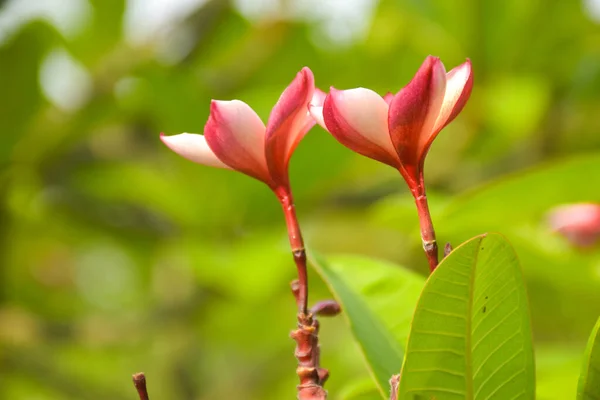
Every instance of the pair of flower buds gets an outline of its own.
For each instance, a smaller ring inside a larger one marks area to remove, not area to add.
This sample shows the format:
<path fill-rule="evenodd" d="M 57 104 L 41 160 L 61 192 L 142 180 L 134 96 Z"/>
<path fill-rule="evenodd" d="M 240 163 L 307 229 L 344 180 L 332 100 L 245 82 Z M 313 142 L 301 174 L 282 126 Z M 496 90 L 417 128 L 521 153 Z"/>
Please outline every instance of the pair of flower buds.
<path fill-rule="evenodd" d="M 161 136 L 164 143 L 179 155 L 197 163 L 236 170 L 264 182 L 281 198 L 291 198 L 288 170 L 290 157 L 305 134 L 317 123 L 333 135 L 341 144 L 358 153 L 389 165 L 400 171 L 416 200 L 425 196 L 423 177 L 424 160 L 432 142 L 439 132 L 457 116 L 469 98 L 473 85 L 471 65 L 469 60 L 448 72 L 437 57 L 428 56 L 412 80 L 396 94 L 388 93 L 383 97 L 368 89 L 337 90 L 333 88 L 326 94 L 315 87 L 313 74 L 309 68 L 303 68 L 285 90 L 272 110 L 266 126 L 252 109 L 242 101 L 212 101 L 209 118 L 204 129 L 204 135 L 184 133 L 172 136 Z"/>

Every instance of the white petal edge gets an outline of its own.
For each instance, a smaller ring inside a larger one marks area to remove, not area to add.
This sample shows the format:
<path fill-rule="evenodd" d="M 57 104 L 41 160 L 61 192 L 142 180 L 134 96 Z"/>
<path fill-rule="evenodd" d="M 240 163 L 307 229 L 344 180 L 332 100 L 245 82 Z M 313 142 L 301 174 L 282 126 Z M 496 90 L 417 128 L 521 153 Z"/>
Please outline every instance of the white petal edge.
<path fill-rule="evenodd" d="M 471 66 L 469 62 L 466 62 L 448 72 L 446 76 L 446 88 L 444 98 L 438 117 L 434 126 L 434 130 L 437 130 L 445 124 L 452 111 L 452 110 L 462 94 L 465 86 L 471 74 Z"/>
<path fill-rule="evenodd" d="M 204 136 L 199 134 L 183 133 L 170 136 L 161 135 L 161 140 L 166 146 L 179 155 L 193 162 L 209 166 L 223 168 L 231 168 L 221 161 L 220 161 L 208 145 Z"/>
<path fill-rule="evenodd" d="M 311 116 L 317 123 L 319 125 L 324 129 L 327 130 L 327 129 L 324 122 L 323 115 L 323 107 L 321 106 L 316 106 L 311 104 L 310 106 L 309 104 L 309 111 Z"/>
<path fill-rule="evenodd" d="M 353 129 L 367 140 L 378 145 L 392 154 L 396 154 L 396 151 L 390 138 L 388 126 L 388 115 L 389 107 L 385 100 L 378 94 L 370 89 L 362 88 L 355 88 L 355 89 L 331 91 L 332 100 L 339 114 Z"/>
<path fill-rule="evenodd" d="M 446 71 L 443 63 L 438 60 L 433 68 L 430 85 L 432 91 L 430 99 L 428 112 L 423 123 L 421 134 L 419 137 L 419 147 L 422 148 L 429 142 L 439 119 L 447 90 Z"/>

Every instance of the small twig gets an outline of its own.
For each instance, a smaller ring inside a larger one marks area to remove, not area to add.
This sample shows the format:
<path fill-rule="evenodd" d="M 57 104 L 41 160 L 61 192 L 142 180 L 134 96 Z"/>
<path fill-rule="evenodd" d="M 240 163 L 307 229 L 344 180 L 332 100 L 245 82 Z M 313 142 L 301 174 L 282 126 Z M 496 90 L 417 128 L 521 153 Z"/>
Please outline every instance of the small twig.
<path fill-rule="evenodd" d="M 390 386 L 390 399 L 388 400 L 397 400 L 398 398 L 398 388 L 400 380 L 400 375 L 393 375 L 390 380 L 389 382 Z"/>
<path fill-rule="evenodd" d="M 143 372 L 141 372 L 133 375 L 133 382 L 136 389 L 138 393 L 139 397 L 140 400 L 149 400 L 149 396 L 147 390 L 146 384 L 146 380 L 145 376 Z"/>

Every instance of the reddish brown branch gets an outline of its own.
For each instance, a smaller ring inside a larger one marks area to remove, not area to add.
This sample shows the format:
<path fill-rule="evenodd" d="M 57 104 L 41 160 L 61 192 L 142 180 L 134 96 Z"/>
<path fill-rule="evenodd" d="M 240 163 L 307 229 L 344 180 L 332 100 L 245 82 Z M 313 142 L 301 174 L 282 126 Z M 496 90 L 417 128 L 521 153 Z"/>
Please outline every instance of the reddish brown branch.
<path fill-rule="evenodd" d="M 140 400 L 149 400 L 149 396 L 147 390 L 146 383 L 146 379 L 144 373 L 137 373 L 133 375 L 133 382 L 138 394 Z"/>
<path fill-rule="evenodd" d="M 310 314 L 298 314 L 298 328 L 291 332 L 291 337 L 296 341 L 297 345 L 295 351 L 295 355 L 298 361 L 297 374 L 301 383 L 297 386 L 298 392 L 297 400 L 323 400 L 327 399 L 327 392 L 322 388 L 329 375 L 328 371 L 320 367 L 320 350 L 318 342 L 318 337 L 319 325 L 317 320 Z"/>

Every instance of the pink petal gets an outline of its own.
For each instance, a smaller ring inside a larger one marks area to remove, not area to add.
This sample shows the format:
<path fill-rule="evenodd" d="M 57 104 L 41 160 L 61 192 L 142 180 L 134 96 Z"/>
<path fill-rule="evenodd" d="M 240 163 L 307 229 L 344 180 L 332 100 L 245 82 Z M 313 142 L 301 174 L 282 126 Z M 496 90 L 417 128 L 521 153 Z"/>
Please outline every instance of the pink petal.
<path fill-rule="evenodd" d="M 195 134 L 183 133 L 178 135 L 168 136 L 161 134 L 160 138 L 164 144 L 176 153 L 187 159 L 197 163 L 215 167 L 226 168 L 230 168 L 220 160 L 216 156 L 207 144 L 206 139 L 203 135 Z"/>
<path fill-rule="evenodd" d="M 360 88 L 342 91 L 331 88 L 329 95 L 326 97 L 323 109 L 323 118 L 328 131 L 342 144 L 350 149 L 363 155 L 395 167 L 399 167 L 399 160 L 389 136 L 387 124 L 388 105 L 378 94 L 368 89 Z"/>
<path fill-rule="evenodd" d="M 383 96 L 382 96 L 384 100 L 388 105 L 388 107 L 391 103 L 394 97 L 394 94 L 390 92 L 388 92 Z"/>
<path fill-rule="evenodd" d="M 447 73 L 447 78 L 446 91 L 439 115 L 435 124 L 434 131 L 438 132 L 447 125 L 458 115 L 465 105 L 471 94 L 473 83 L 472 69 L 470 59 Z"/>
<path fill-rule="evenodd" d="M 416 173 L 420 162 L 424 157 L 424 146 L 431 134 L 444 98 L 446 83 L 446 75 L 444 67 L 440 60 L 436 57 L 428 56 L 410 83 L 397 93 L 391 102 L 388 121 L 391 139 L 405 168 L 412 170 Z"/>
<path fill-rule="evenodd" d="M 218 158 L 232 168 L 262 181 L 270 185 L 271 181 L 264 154 L 264 139 L 265 129 L 264 125 L 256 113 L 244 102 L 237 100 L 231 101 L 212 101 L 210 115 L 204 129 L 204 134 L 208 144 Z"/>
<path fill-rule="evenodd" d="M 290 157 L 300 141 L 316 122 L 309 116 L 308 107 L 315 91 L 313 74 L 309 68 L 304 67 L 285 90 L 271 112 L 266 129 L 266 137 L 265 154 L 269 170 L 276 184 L 286 186 L 288 185 L 288 166 Z"/>

